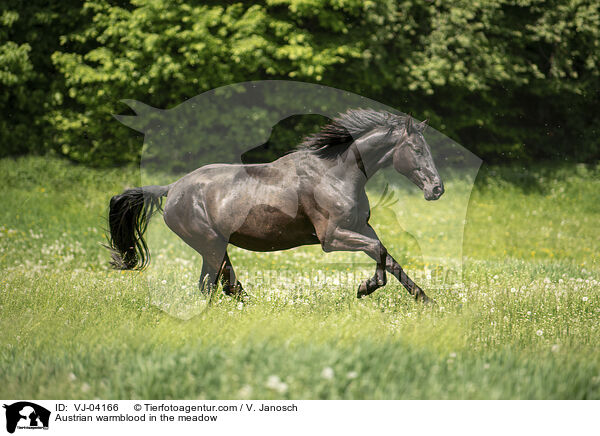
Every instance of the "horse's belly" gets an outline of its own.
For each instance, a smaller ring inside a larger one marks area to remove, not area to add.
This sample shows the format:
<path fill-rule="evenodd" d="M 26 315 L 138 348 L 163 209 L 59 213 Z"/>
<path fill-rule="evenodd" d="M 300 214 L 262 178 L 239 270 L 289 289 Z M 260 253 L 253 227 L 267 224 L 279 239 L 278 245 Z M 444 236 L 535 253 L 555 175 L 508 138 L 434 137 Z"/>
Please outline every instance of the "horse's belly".
<path fill-rule="evenodd" d="M 272 206 L 266 205 L 260 205 L 252 208 L 241 226 L 230 235 L 229 242 L 238 247 L 254 251 L 273 251 L 282 250 L 304 245 L 319 243 L 314 227 L 308 218 L 303 214 L 299 213 L 295 216 L 291 216 Z"/>

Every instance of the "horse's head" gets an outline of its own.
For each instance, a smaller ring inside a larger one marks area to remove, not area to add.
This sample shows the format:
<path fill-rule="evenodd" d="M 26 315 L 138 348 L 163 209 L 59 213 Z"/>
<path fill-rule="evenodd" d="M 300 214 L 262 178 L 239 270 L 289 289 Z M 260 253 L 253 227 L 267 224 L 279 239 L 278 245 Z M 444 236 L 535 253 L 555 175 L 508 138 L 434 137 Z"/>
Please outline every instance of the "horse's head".
<path fill-rule="evenodd" d="M 407 115 L 404 128 L 399 130 L 398 134 L 399 138 L 394 148 L 393 155 L 393 165 L 396 170 L 407 177 L 424 192 L 424 196 L 426 200 L 437 200 L 444 192 L 444 186 L 433 160 L 430 149 L 423 135 L 426 125 L 426 121 L 419 123 L 414 123 L 411 116 Z"/>

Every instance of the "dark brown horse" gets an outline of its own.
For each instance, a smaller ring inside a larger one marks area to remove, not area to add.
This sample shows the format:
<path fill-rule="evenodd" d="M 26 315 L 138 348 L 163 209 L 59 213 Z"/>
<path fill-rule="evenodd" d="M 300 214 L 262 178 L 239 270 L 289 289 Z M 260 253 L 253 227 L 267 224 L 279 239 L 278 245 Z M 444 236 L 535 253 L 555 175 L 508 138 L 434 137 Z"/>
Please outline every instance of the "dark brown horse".
<path fill-rule="evenodd" d="M 147 265 L 149 254 L 143 235 L 150 217 L 154 211 L 161 208 L 161 197 L 167 196 L 163 217 L 167 226 L 204 257 L 199 287 L 209 293 L 220 277 L 226 294 L 236 294 L 242 291 L 242 286 L 236 279 L 227 251 L 228 244 L 255 251 L 276 251 L 309 244 L 321 244 L 323 251 L 363 251 L 377 262 L 375 276 L 360 283 L 357 294 L 359 298 L 370 294 L 386 283 L 386 270 L 394 275 L 415 298 L 428 301 L 428 297 L 408 276 L 388 252 L 369 223 L 370 208 L 365 189 L 366 181 L 380 169 L 390 165 L 422 189 L 426 200 L 436 200 L 443 194 L 444 188 L 423 135 L 425 122 L 415 124 L 410 116 L 400 116 L 385 112 L 358 109 L 346 112 L 305 140 L 296 150 L 271 163 L 244 165 L 213 164 L 201 167 L 167 186 L 149 186 L 127 190 L 111 199 L 109 216 L 110 246 L 113 253 L 113 267 L 124 269 L 141 269 Z"/>

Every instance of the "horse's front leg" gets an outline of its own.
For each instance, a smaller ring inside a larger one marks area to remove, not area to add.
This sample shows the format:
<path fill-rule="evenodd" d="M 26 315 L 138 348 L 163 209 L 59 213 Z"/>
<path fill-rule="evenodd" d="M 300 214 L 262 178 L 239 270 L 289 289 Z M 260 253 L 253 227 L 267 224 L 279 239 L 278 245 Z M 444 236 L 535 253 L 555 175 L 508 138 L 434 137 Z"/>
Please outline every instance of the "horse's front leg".
<path fill-rule="evenodd" d="M 359 286 L 357 293 L 357 298 L 361 298 L 365 296 L 369 295 L 379 288 L 385 285 L 387 281 L 386 272 L 386 265 L 387 251 L 383 244 L 377 239 L 378 243 L 377 251 L 372 252 L 371 254 L 367 253 L 377 261 L 376 270 L 373 277 L 362 282 Z M 372 234 L 375 234 L 374 230 Z"/>
<path fill-rule="evenodd" d="M 375 274 L 372 278 L 364 280 L 360 285 L 357 292 L 357 297 L 361 298 L 372 293 L 377 289 L 386 284 L 386 267 L 387 251 L 372 228 L 368 225 L 359 231 L 355 231 L 346 229 L 336 228 L 327 235 L 324 236 L 321 242 L 323 250 L 327 252 L 334 251 L 362 251 L 374 259 L 377 263 Z"/>
<path fill-rule="evenodd" d="M 357 293 L 357 298 L 361 298 L 365 296 L 369 295 L 379 288 L 385 285 L 387 280 L 386 275 L 385 263 L 387 254 L 387 251 L 383 245 L 384 244 L 380 244 L 380 259 L 381 260 L 377 261 L 375 273 L 373 277 L 362 282 L 359 287 Z"/>
<path fill-rule="evenodd" d="M 398 263 L 391 255 L 387 254 L 385 264 L 386 270 L 396 277 L 400 282 L 415 299 L 428 303 L 434 303 L 434 300 L 430 299 L 421 288 L 412 281 L 404 271 Z"/>

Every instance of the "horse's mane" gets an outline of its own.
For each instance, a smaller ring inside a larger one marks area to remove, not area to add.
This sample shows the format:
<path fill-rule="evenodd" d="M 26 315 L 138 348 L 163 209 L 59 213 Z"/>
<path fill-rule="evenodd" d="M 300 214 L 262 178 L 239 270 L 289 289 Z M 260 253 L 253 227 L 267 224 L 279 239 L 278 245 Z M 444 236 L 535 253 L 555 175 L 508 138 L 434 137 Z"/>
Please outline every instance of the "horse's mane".
<path fill-rule="evenodd" d="M 386 111 L 378 111 L 371 109 L 362 109 L 351 109 L 335 118 L 328 124 L 321 128 L 319 132 L 315 133 L 304 138 L 297 149 L 310 151 L 323 158 L 328 158 L 336 156 L 344 152 L 352 142 L 359 138 L 363 134 L 377 127 L 388 127 L 392 128 L 404 125 L 405 117 L 393 114 Z"/>

